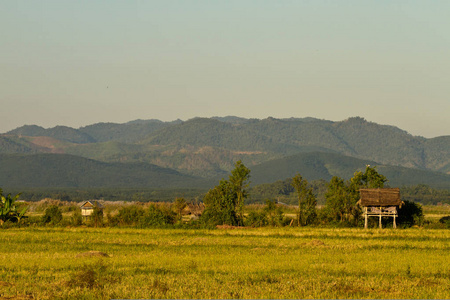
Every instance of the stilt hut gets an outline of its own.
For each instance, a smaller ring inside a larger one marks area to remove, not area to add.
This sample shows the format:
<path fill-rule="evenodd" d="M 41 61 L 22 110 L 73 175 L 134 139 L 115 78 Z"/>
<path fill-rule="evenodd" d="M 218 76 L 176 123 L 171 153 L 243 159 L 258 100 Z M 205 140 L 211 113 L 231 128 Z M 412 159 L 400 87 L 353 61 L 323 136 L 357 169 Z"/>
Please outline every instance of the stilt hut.
<path fill-rule="evenodd" d="M 382 228 L 382 217 L 393 217 L 393 227 L 396 228 L 396 217 L 398 217 L 397 207 L 401 207 L 403 203 L 400 198 L 400 188 L 378 188 L 376 189 L 360 189 L 360 199 L 358 203 L 363 209 L 363 213 L 365 220 L 365 228 L 369 227 L 368 226 L 368 217 L 379 217 L 379 227 Z"/>

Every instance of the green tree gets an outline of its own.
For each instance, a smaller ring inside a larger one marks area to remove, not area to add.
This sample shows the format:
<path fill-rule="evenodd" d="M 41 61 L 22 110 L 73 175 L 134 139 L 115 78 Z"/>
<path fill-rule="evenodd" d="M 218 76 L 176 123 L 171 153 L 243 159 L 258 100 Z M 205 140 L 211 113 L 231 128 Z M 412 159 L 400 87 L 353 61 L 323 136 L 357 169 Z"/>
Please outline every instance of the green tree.
<path fill-rule="evenodd" d="M 208 191 L 204 198 L 205 210 L 202 215 L 202 221 L 208 225 L 231 225 L 235 226 L 239 225 L 243 225 L 243 212 L 242 212 L 245 200 L 248 197 L 248 193 L 247 189 L 250 170 L 243 165 L 241 161 L 239 161 L 235 164 L 235 168 L 231 173 L 228 180 L 221 179 L 219 185 Z"/>
<path fill-rule="evenodd" d="M 375 167 L 366 166 L 365 172 L 357 171 L 350 180 L 346 182 L 342 179 L 336 176 L 331 179 L 325 196 L 326 200 L 326 206 L 325 208 L 329 219 L 333 221 L 342 222 L 346 222 L 350 224 L 356 225 L 361 215 L 361 210 L 356 204 L 360 198 L 360 188 L 383 188 L 385 183 L 389 180 L 383 175 L 378 173 Z"/>
<path fill-rule="evenodd" d="M 351 199 L 349 204 L 352 206 L 349 210 L 352 215 L 352 220 L 354 220 L 354 224 L 355 226 L 361 216 L 361 211 L 360 207 L 356 205 L 360 198 L 360 189 L 365 188 L 371 188 L 369 189 L 378 188 L 383 188 L 385 183 L 388 181 L 386 177 L 378 172 L 375 166 L 373 167 L 367 165 L 364 173 L 359 171 L 354 173 L 354 176 L 350 180 L 349 187 L 349 191 Z"/>
<path fill-rule="evenodd" d="M 354 190 L 358 192 L 358 198 L 359 196 L 359 189 L 364 188 L 383 188 L 385 183 L 389 180 L 383 175 L 378 173 L 376 167 L 370 167 L 370 165 L 367 165 L 364 173 L 360 171 L 354 173 L 354 176 L 350 180 L 350 187 Z"/>
<path fill-rule="evenodd" d="M 239 219 L 236 208 L 237 204 L 237 197 L 233 190 L 231 184 L 227 181 L 222 179 L 219 184 L 219 185 L 208 191 L 204 198 L 205 209 L 201 217 L 202 221 L 203 221 L 208 225 L 231 225 L 236 226 L 242 223 Z"/>
<path fill-rule="evenodd" d="M 248 195 L 248 190 L 250 174 L 250 171 L 240 160 L 235 163 L 235 168 L 231 171 L 231 175 L 229 177 L 229 181 L 232 186 L 233 191 L 236 195 L 236 207 L 240 220 L 243 220 L 243 212 L 244 202 Z"/>
<path fill-rule="evenodd" d="M 292 180 L 292 185 L 295 189 L 297 193 L 298 199 L 298 203 L 299 207 L 297 220 L 299 226 L 305 226 L 311 224 L 316 221 L 317 216 L 316 207 L 317 202 L 315 197 L 312 191 L 312 188 L 309 188 L 307 180 L 302 178 L 301 174 L 296 174 Z"/>
<path fill-rule="evenodd" d="M 348 216 L 352 206 L 353 206 L 349 192 L 349 190 L 345 183 L 343 179 L 336 176 L 333 176 L 329 184 L 327 191 L 325 195 L 326 200 L 326 204 L 325 209 L 327 213 L 329 220 L 341 222 L 349 220 Z"/>

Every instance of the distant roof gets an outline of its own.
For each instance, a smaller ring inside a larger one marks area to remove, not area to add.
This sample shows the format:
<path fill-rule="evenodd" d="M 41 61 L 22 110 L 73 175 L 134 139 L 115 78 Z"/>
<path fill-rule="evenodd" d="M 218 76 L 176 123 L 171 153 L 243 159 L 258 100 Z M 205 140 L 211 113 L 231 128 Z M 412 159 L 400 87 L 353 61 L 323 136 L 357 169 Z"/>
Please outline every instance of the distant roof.
<path fill-rule="evenodd" d="M 378 188 L 376 189 L 360 189 L 360 195 L 361 199 L 358 202 L 360 205 L 365 207 L 370 206 L 399 206 L 403 204 L 400 198 L 400 188 Z"/>
<path fill-rule="evenodd" d="M 87 208 L 91 207 L 93 208 L 96 204 L 98 208 L 103 208 L 103 206 L 97 201 L 87 201 L 83 202 L 80 206 L 82 208 Z"/>

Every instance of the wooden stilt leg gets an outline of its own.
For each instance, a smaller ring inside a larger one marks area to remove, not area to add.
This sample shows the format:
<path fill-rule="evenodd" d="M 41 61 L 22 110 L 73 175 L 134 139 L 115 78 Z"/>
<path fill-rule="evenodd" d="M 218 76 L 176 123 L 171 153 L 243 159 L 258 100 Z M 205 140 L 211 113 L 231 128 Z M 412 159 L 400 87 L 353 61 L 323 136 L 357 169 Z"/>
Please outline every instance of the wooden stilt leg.
<path fill-rule="evenodd" d="M 364 228 L 367 229 L 368 227 L 368 211 L 367 213 L 368 208 L 366 206 L 365 208 L 365 215 L 364 213 L 365 217 L 365 223 Z"/>

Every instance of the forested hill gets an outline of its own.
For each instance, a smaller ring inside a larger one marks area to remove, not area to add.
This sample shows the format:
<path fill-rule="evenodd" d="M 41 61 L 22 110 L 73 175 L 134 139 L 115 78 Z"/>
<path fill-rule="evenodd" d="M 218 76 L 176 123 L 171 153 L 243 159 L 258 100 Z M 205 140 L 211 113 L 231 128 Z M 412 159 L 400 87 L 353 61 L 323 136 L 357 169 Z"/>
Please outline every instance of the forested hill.
<path fill-rule="evenodd" d="M 324 180 L 329 181 L 333 176 L 337 176 L 347 180 L 354 176 L 355 171 L 364 171 L 366 165 L 376 166 L 377 170 L 388 178 L 388 185 L 397 187 L 424 184 L 443 189 L 450 189 L 450 175 L 431 171 L 387 165 L 378 165 L 375 161 L 357 159 L 355 158 L 334 153 L 312 152 L 307 153 L 301 153 L 283 158 L 263 163 L 252 168 L 251 179 L 253 184 L 271 183 L 293 177 L 298 173 L 310 180 Z"/>
<path fill-rule="evenodd" d="M 0 186 L 4 188 L 34 188 L 38 187 L 51 188 L 61 187 L 66 188 L 89 188 L 93 187 L 120 188 L 173 188 L 208 187 L 208 183 L 203 179 L 181 174 L 177 171 L 145 163 L 107 163 L 65 154 L 0 154 Z"/>
<path fill-rule="evenodd" d="M 163 168 L 147 163 L 107 163 L 65 154 L 47 154 L 0 154 L 0 187 L 5 188 L 147 188 L 182 188 L 209 189 L 218 183 L 220 179 L 229 175 L 206 178 L 201 178 L 182 174 L 172 169 Z M 332 176 L 338 176 L 345 179 L 350 179 L 356 171 L 363 171 L 367 164 L 375 165 L 374 161 L 362 160 L 334 153 L 308 152 L 270 161 L 251 167 L 251 182 L 252 186 L 264 183 L 270 183 L 291 178 L 297 173 L 301 173 L 304 178 L 310 181 L 319 179 L 330 180 Z M 377 169 L 389 179 L 389 184 L 393 186 L 408 186 L 420 184 L 426 184 L 435 188 L 450 189 L 450 175 L 437 172 L 400 167 L 378 165 Z"/>
<path fill-rule="evenodd" d="M 234 117 L 214 117 L 212 118 L 196 118 L 186 121 L 163 122 L 158 120 L 139 120 L 123 124 L 109 123 L 99 123 L 76 129 L 62 126 L 46 129 L 36 126 L 23 126 L 0 136 L 0 153 L 66 153 L 107 162 L 143 162 L 177 170 L 182 173 L 207 177 L 224 174 L 231 170 L 235 161 L 241 159 L 250 167 L 275 159 L 279 159 L 296 154 L 318 151 L 340 154 L 360 159 L 373 161 L 378 164 L 391 165 L 450 173 L 450 135 L 429 139 L 412 135 L 396 127 L 373 123 L 357 117 L 338 122 L 308 118 L 274 119 L 249 119 Z"/>

